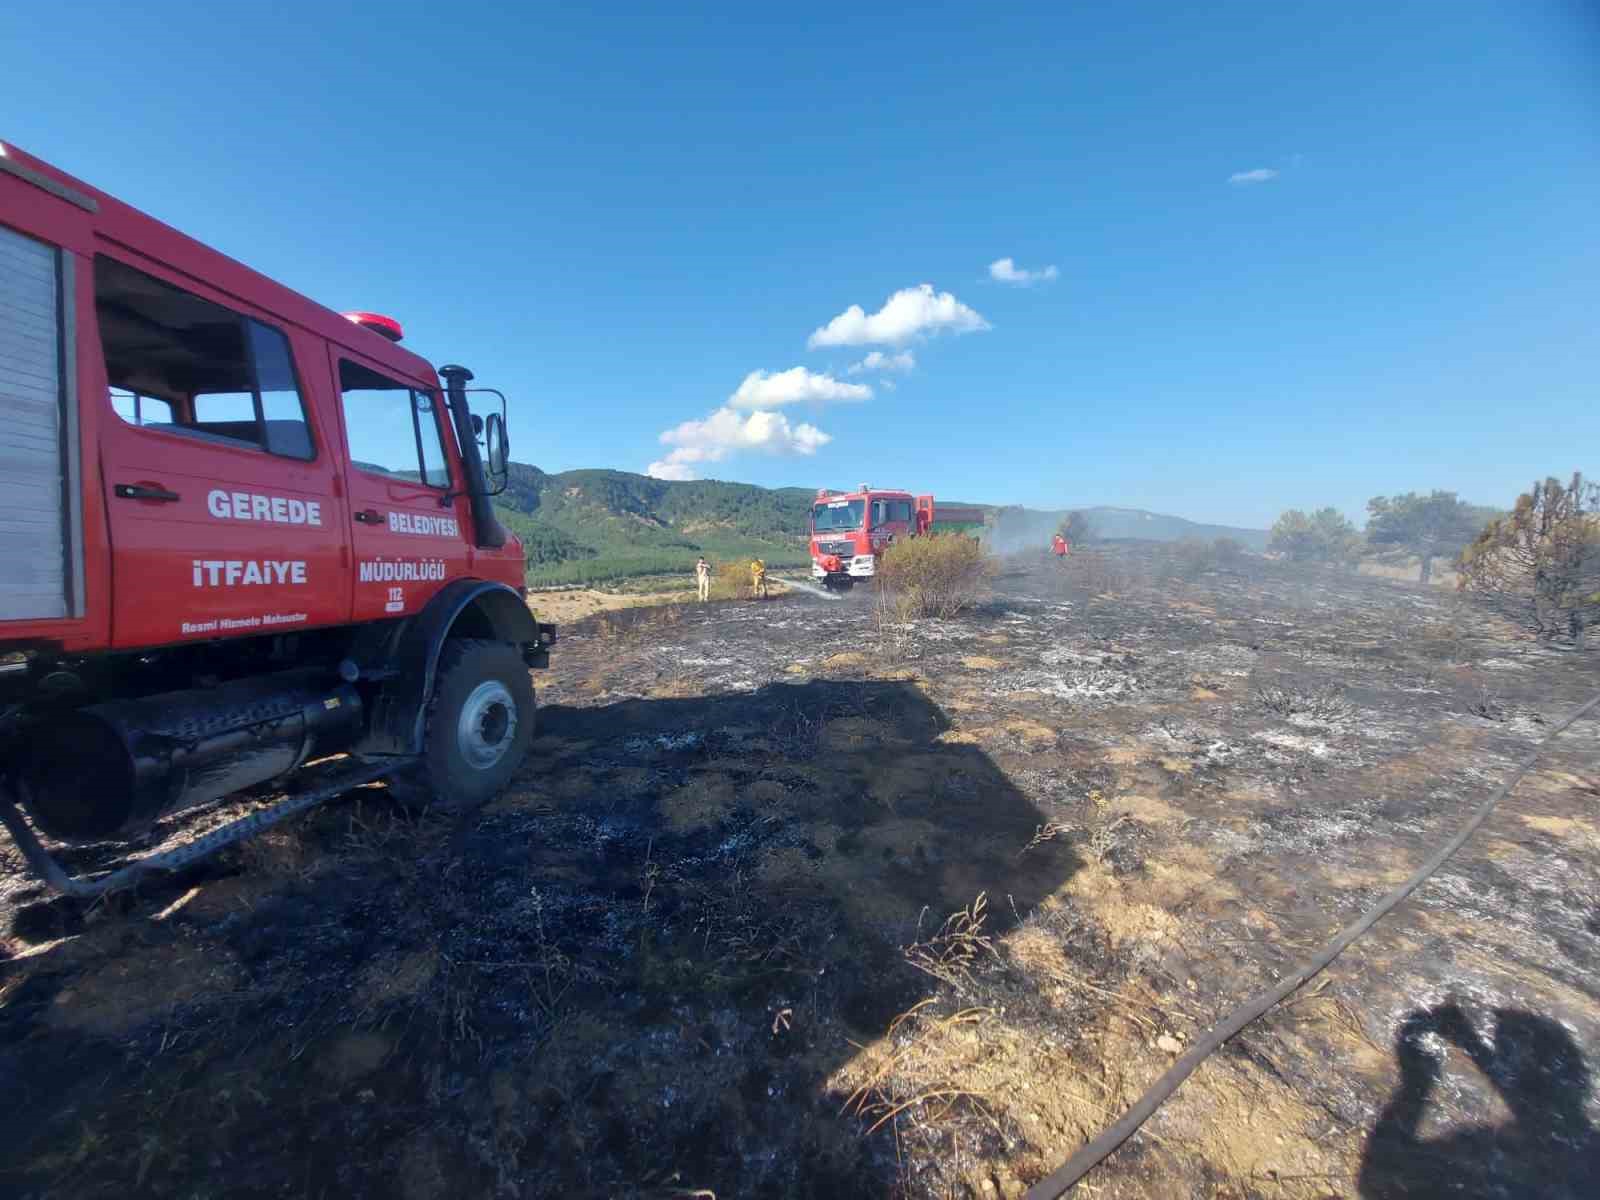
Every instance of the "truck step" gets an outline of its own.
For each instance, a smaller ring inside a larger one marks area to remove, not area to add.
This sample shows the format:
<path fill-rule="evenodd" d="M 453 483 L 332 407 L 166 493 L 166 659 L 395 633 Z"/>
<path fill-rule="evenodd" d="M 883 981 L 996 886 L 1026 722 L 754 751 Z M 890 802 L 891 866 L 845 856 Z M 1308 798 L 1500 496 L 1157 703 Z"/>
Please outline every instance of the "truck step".
<path fill-rule="evenodd" d="M 382 760 L 340 764 L 307 780 L 305 787 L 264 808 L 222 826 L 191 842 L 132 861 L 106 875 L 83 879 L 68 874 L 39 841 L 31 826 L 10 795 L 0 793 L 0 822 L 5 825 L 32 871 L 46 884 L 65 895 L 92 900 L 129 887 L 151 871 L 175 871 L 194 864 L 227 847 L 254 836 L 351 789 L 391 775 L 415 760 L 388 756 Z"/>

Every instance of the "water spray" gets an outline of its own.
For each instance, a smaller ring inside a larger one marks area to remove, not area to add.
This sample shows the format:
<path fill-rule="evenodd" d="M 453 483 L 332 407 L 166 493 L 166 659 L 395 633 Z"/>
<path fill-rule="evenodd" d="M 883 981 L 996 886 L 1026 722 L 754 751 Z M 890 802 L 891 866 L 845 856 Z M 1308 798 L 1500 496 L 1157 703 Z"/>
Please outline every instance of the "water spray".
<path fill-rule="evenodd" d="M 786 579 L 782 581 L 786 587 L 792 587 L 831 601 L 837 601 L 842 598 L 838 593 L 832 592 L 807 582 Z"/>

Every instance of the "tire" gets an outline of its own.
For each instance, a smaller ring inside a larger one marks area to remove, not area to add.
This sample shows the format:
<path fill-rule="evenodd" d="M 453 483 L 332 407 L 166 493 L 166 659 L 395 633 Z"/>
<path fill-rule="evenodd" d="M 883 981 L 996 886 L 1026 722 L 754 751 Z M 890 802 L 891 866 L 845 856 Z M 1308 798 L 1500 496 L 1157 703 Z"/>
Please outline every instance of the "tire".
<path fill-rule="evenodd" d="M 433 694 L 428 704 L 422 764 L 403 775 L 390 778 L 390 791 L 402 804 L 412 808 L 451 811 L 476 809 L 501 791 L 524 761 L 535 730 L 536 710 L 531 677 L 518 648 L 511 643 L 472 639 L 450 639 L 444 645 L 436 671 Z"/>

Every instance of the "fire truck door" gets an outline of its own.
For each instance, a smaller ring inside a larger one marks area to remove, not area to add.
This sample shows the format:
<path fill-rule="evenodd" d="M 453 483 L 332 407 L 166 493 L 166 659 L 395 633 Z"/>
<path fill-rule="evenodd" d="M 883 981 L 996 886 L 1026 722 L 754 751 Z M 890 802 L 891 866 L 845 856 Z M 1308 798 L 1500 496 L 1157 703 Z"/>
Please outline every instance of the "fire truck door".
<path fill-rule="evenodd" d="M 336 492 L 335 458 L 308 417 L 290 339 L 282 330 L 102 255 L 95 262 L 96 313 L 108 387 L 100 428 L 100 464 L 113 553 L 113 645 L 125 647 L 282 632 L 348 620 L 348 596 L 341 584 L 346 531 Z"/>
<path fill-rule="evenodd" d="M 415 613 L 448 581 L 470 573 L 469 528 L 458 464 L 448 452 L 444 432 L 445 405 L 440 391 L 419 381 L 402 380 L 392 372 L 341 347 L 330 348 L 339 389 L 349 465 L 347 476 L 354 564 L 353 618 L 358 621 Z"/>
<path fill-rule="evenodd" d="M 909 499 L 888 499 L 881 498 L 873 500 L 871 508 L 872 531 L 871 540 L 874 554 L 882 554 L 896 538 L 909 536 L 914 530 L 912 503 Z"/>

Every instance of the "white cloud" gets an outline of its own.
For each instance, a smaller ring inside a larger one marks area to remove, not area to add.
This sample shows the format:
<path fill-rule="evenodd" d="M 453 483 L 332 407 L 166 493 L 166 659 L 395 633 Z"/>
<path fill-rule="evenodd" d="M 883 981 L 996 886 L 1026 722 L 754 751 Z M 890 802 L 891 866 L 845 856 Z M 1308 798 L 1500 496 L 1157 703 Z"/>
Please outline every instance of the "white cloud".
<path fill-rule="evenodd" d="M 869 386 L 840 381 L 829 375 L 811 372 L 803 367 L 798 366 L 785 371 L 770 373 L 760 370 L 749 373 L 728 400 L 730 407 L 742 409 L 767 409 L 804 401 L 818 403 L 834 401 L 856 401 L 868 399 L 874 394 Z"/>
<path fill-rule="evenodd" d="M 1230 185 L 1245 186 L 1269 182 L 1279 177 L 1279 171 L 1272 168 L 1258 168 L 1246 171 L 1236 172 L 1229 176 L 1227 181 Z"/>
<path fill-rule="evenodd" d="M 650 477 L 668 481 L 691 481 L 700 477 L 696 469 L 690 463 L 674 461 L 670 458 L 649 463 L 646 474 Z"/>
<path fill-rule="evenodd" d="M 664 458 L 648 464 L 647 474 L 658 479 L 683 480 L 700 478 L 702 464 L 720 462 L 735 452 L 752 451 L 773 455 L 809 456 L 833 439 L 830 435 L 807 423 L 791 424 L 783 414 L 769 411 L 755 411 L 745 414 L 725 405 L 704 419 L 687 421 L 659 435 L 662 445 L 674 447 Z"/>
<path fill-rule="evenodd" d="M 808 347 L 881 344 L 900 345 L 921 336 L 946 332 L 963 333 L 989 330 L 991 326 L 978 312 L 961 302 L 949 292 L 936 293 L 930 283 L 894 292 L 879 311 L 869 315 L 858 305 L 852 305 L 809 336 Z"/>
<path fill-rule="evenodd" d="M 854 375 L 869 371 L 897 371 L 908 372 L 914 369 L 916 363 L 914 354 L 910 351 L 906 351 L 890 354 L 875 350 L 870 352 L 860 361 L 847 367 L 847 374 Z"/>
<path fill-rule="evenodd" d="M 1005 257 L 990 263 L 988 270 L 992 280 L 1017 286 L 1030 286 L 1036 283 L 1052 281 L 1058 278 L 1059 272 L 1055 264 L 1036 269 L 1019 268 L 1011 257 Z"/>

